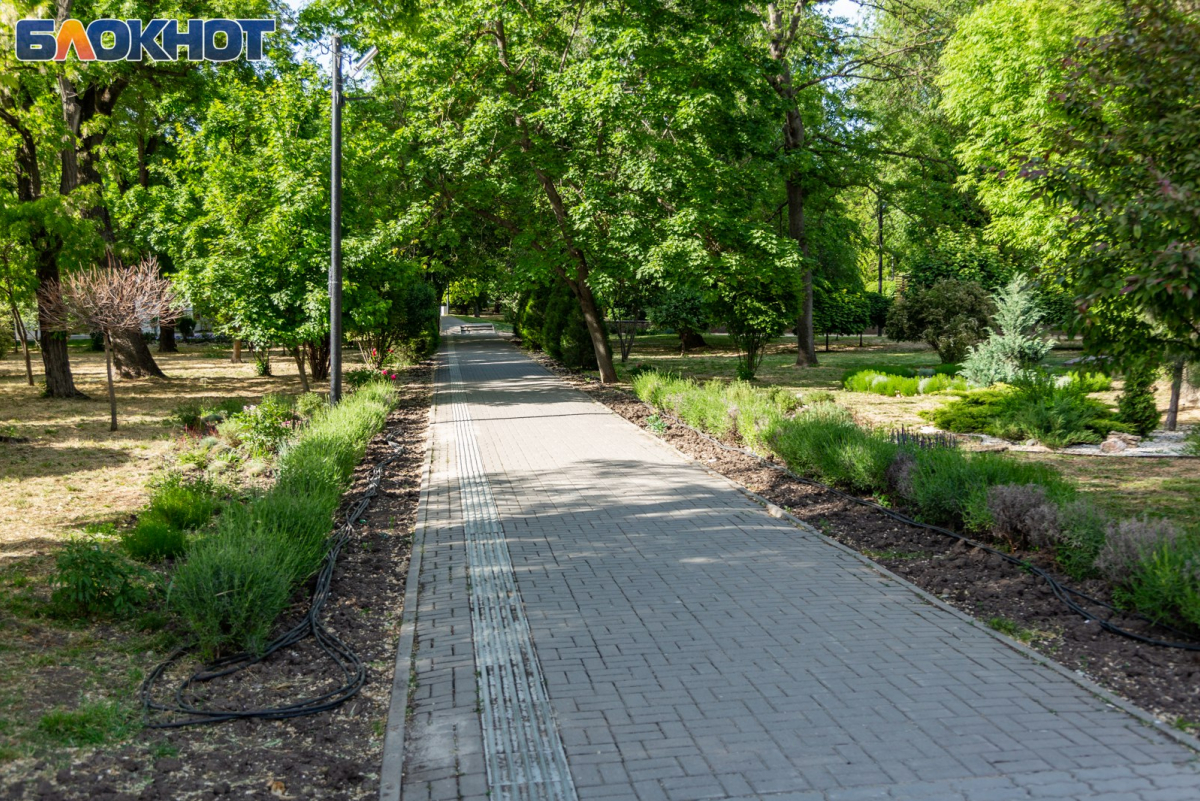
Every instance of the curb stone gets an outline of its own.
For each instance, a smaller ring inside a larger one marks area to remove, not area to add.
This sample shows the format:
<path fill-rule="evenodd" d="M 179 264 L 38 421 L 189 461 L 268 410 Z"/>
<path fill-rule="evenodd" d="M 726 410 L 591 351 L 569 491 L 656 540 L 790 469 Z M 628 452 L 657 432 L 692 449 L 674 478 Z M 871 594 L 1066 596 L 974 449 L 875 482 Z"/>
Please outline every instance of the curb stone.
<path fill-rule="evenodd" d="M 389 709 L 387 717 L 380 775 L 379 801 L 400 801 L 402 793 L 407 714 L 416 626 L 418 586 L 426 531 L 427 500 L 433 456 L 433 441 L 435 414 L 438 402 L 437 379 L 442 360 L 440 350 L 431 378 L 424 465 L 422 469 L 420 491 L 410 553 Z"/>

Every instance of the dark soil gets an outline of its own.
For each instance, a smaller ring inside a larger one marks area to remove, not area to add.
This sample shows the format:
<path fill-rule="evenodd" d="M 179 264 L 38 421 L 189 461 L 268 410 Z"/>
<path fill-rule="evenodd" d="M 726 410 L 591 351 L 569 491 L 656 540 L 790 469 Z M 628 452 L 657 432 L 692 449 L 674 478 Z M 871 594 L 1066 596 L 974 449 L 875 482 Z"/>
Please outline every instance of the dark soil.
<path fill-rule="evenodd" d="M 1195 734 L 1200 722 L 1200 652 L 1149 645 L 1106 631 L 1093 620 L 1083 618 L 1065 607 L 1052 593 L 1045 581 L 996 555 L 927 529 L 901 523 L 879 511 L 853 502 L 823 488 L 812 486 L 763 459 L 725 449 L 679 421 L 666 421 L 667 427 L 659 436 L 688 457 L 734 481 L 962 611 L 1021 640 L 1039 652 L 1174 725 Z M 575 374 L 540 354 L 534 355 L 543 365 L 628 420 L 644 428 L 654 411 L 630 393 L 601 385 L 589 377 Z M 1056 572 L 1048 556 L 1036 553 L 1016 553 L 1020 557 L 1048 570 L 1063 584 L 1102 600 L 1112 600 L 1102 581 L 1076 582 Z M 1117 626 L 1154 638 L 1175 640 L 1179 637 L 1128 615 L 1104 613 Z"/>
<path fill-rule="evenodd" d="M 404 450 L 385 472 L 380 488 L 338 561 L 324 615 L 327 627 L 349 645 L 368 667 L 367 684 L 358 695 L 333 711 L 284 721 L 249 720 L 177 729 L 144 729 L 126 745 L 42 761 L 25 780 L 0 788 L 0 799 L 182 800 L 233 797 L 241 799 L 315 798 L 345 800 L 377 797 L 384 728 L 388 710 L 404 587 L 423 466 L 430 390 L 430 368 L 426 365 L 406 371 L 399 407 L 389 416 L 387 432 Z M 207 689 L 210 704 L 227 708 L 259 708 L 317 694 L 341 684 L 342 676 L 310 638 L 260 665 Z M 361 495 L 373 464 L 393 453 L 383 434 L 375 436 L 344 500 L 347 507 Z M 302 616 L 309 604 L 307 593 L 297 598 L 287 626 Z M 173 691 L 173 684 L 165 683 L 163 696 Z"/>

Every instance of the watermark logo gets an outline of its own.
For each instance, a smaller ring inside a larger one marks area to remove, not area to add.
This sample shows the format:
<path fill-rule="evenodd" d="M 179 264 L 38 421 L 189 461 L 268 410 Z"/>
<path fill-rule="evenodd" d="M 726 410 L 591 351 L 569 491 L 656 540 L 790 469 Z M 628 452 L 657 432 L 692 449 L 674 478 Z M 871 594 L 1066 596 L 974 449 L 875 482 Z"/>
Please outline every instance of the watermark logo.
<path fill-rule="evenodd" d="M 67 19 L 56 32 L 54 19 L 23 19 L 16 22 L 16 58 L 22 61 L 64 61 L 73 49 L 80 61 L 143 61 L 143 54 L 152 61 L 177 61 L 181 47 L 186 51 L 186 60 L 223 62 L 237 59 L 245 52 L 246 59 L 255 61 L 263 59 L 263 36 L 275 32 L 276 24 L 274 19 L 188 19 L 184 30 L 180 30 L 180 21 L 173 19 L 154 19 L 145 23 L 141 20 L 99 19 L 87 25 L 76 19 Z"/>

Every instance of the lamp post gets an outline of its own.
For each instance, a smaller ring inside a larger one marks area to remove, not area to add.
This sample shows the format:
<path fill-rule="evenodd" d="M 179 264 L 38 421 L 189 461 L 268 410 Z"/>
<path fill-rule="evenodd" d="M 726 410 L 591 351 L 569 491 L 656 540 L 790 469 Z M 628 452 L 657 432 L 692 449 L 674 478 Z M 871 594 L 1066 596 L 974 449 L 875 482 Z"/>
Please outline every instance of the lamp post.
<path fill-rule="evenodd" d="M 341 110 L 344 99 L 342 91 L 341 36 L 334 34 L 333 39 L 331 114 L 331 257 L 329 272 L 330 318 L 330 400 L 332 405 L 339 402 L 342 394 L 342 274 L 341 241 Z M 350 71 L 349 77 L 355 77 L 374 59 L 378 48 L 372 47 Z"/>

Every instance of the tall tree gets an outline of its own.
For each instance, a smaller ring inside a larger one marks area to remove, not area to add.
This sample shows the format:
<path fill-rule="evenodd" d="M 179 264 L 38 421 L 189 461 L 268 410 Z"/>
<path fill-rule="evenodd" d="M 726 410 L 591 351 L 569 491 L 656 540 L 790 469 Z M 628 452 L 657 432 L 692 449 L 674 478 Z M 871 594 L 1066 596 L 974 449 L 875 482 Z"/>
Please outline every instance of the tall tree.
<path fill-rule="evenodd" d="M 1200 80 L 1200 28 L 1195 1 L 1175 0 L 1121 4 L 1098 0 L 1066 6 L 1049 1 L 992 0 L 967 17 L 947 49 L 942 83 L 948 112 L 967 129 L 958 151 L 992 216 L 991 235 L 1023 244 L 1040 255 L 1044 267 L 1073 297 L 1086 345 L 1139 369 L 1170 363 L 1175 387 L 1182 385 L 1182 364 L 1200 353 L 1200 272 L 1197 268 L 1200 234 L 1196 188 L 1200 177 L 1193 155 L 1200 143 L 1195 96 Z"/>
<path fill-rule="evenodd" d="M 431 192 L 486 219 L 509 234 L 513 251 L 521 255 L 513 267 L 532 284 L 554 274 L 569 286 L 586 322 L 604 382 L 617 379 L 603 322 L 602 298 L 608 289 L 633 279 L 652 248 L 674 234 L 719 246 L 712 228 L 701 227 L 699 210 L 711 208 L 704 174 L 681 169 L 731 164 L 714 155 L 713 137 L 734 134 L 730 120 L 762 106 L 760 60 L 747 45 L 753 19 L 740 3 L 687 0 L 678 3 L 638 2 L 615 6 L 598 2 L 499 3 L 464 0 L 422 4 L 419 21 L 392 36 L 383 70 L 416 146 L 408 169 L 421 169 Z"/>
<path fill-rule="evenodd" d="M 784 187 L 788 235 L 795 241 L 803 259 L 803 296 L 796 328 L 798 343 L 796 366 L 817 366 L 814 325 L 814 270 L 820 268 L 812 259 L 809 221 L 815 193 L 829 195 L 829 190 L 866 182 L 863 177 L 847 178 L 853 164 L 871 156 L 869 143 L 857 135 L 862 130 L 852 125 L 847 107 L 838 103 L 837 95 L 857 82 L 891 81 L 910 72 L 906 55 L 930 46 L 931 12 L 919 3 L 893 3 L 871 4 L 879 18 L 902 15 L 915 20 L 907 26 L 877 26 L 855 30 L 831 19 L 821 10 L 826 0 L 797 0 L 751 7 L 760 19 L 772 68 L 766 79 L 781 101 L 782 137 L 779 166 Z"/>

